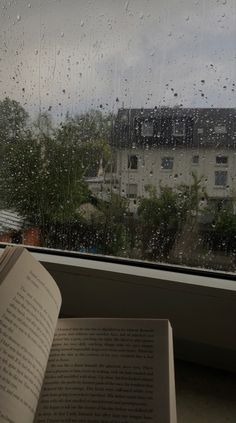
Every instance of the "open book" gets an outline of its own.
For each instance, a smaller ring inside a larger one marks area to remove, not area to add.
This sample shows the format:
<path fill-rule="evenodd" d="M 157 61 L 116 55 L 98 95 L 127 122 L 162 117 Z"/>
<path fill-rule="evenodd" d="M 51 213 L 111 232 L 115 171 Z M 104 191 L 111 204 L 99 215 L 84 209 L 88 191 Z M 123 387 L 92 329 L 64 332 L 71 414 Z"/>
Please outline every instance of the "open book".
<path fill-rule="evenodd" d="M 172 333 L 168 320 L 113 319 L 90 318 L 68 319 L 58 319 L 61 303 L 61 296 L 56 283 L 43 266 L 23 247 L 7 247 L 0 258 L 0 423 L 76 423 L 172 423 L 176 422 L 176 413 Z"/>

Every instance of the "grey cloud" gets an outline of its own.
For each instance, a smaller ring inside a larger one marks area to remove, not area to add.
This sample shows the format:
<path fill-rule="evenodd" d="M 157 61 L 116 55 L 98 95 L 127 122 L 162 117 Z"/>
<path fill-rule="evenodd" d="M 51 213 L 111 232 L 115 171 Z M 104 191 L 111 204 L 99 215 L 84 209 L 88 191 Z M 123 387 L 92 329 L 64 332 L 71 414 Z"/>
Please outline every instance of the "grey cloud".
<path fill-rule="evenodd" d="M 36 113 L 40 107 L 46 110 L 51 107 L 55 117 L 59 118 L 68 110 L 73 113 L 92 107 L 108 104 L 107 108 L 116 109 L 123 100 L 127 106 L 139 107 L 146 105 L 150 107 L 161 104 L 174 105 L 181 102 L 186 106 L 235 106 L 235 94 L 230 89 L 230 85 L 235 79 L 235 30 L 236 0 L 228 0 L 226 4 L 216 0 L 173 0 L 165 1 L 145 0 L 122 1 L 112 0 L 80 1 L 76 0 L 46 1 L 33 0 L 28 8 L 29 1 L 18 0 L 5 3 L 6 8 L 1 11 L 0 23 L 2 27 L 0 89 L 1 97 L 8 95 L 22 102 L 29 111 Z M 204 97 L 201 96 L 201 79 L 205 80 Z M 229 77 L 227 89 L 223 89 L 223 80 Z M 120 103 L 115 102 L 118 96 Z"/>

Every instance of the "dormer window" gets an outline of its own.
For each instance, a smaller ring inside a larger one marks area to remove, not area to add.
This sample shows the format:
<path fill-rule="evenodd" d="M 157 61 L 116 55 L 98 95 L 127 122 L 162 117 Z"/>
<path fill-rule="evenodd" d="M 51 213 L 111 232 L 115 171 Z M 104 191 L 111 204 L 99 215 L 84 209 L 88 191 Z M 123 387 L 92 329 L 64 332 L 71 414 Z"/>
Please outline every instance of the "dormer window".
<path fill-rule="evenodd" d="M 184 136 L 185 134 L 185 120 L 181 119 L 175 119 L 173 122 L 173 135 L 176 136 Z"/>
<path fill-rule="evenodd" d="M 197 133 L 201 135 L 201 134 L 205 133 L 204 132 L 203 128 L 198 128 L 197 131 Z"/>
<path fill-rule="evenodd" d="M 152 137 L 153 135 L 154 130 L 153 121 L 147 120 L 148 121 L 143 121 L 141 125 L 141 136 L 144 137 Z"/>
<path fill-rule="evenodd" d="M 224 125 L 216 125 L 214 128 L 214 132 L 217 134 L 225 134 L 227 133 L 226 126 Z"/>

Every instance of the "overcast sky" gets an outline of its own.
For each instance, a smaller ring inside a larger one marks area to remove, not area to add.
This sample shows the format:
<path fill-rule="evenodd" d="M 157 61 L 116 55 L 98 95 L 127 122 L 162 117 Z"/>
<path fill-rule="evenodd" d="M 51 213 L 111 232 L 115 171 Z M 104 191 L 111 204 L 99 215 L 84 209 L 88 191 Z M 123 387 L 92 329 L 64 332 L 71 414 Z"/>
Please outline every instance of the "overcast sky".
<path fill-rule="evenodd" d="M 51 110 L 52 115 L 57 119 L 67 111 L 72 114 L 93 108 L 102 108 L 107 111 L 115 110 L 123 104 L 127 107 L 149 107 L 181 104 L 185 107 L 236 107 L 236 13 L 236 0 L 40 0 L 0 0 L 0 100 L 7 96 L 18 100 L 32 115 L 42 110 Z"/>

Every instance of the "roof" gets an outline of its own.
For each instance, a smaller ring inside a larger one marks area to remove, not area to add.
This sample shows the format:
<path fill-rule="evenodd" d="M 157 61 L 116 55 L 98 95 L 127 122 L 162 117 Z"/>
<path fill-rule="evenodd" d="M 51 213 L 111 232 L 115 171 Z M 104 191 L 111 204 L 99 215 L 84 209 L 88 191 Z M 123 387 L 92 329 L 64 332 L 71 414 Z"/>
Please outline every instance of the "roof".
<path fill-rule="evenodd" d="M 119 109 L 115 125 L 114 140 L 114 145 L 118 147 L 135 145 L 139 146 L 154 145 L 152 146 L 161 145 L 167 147 L 171 145 L 179 146 L 209 147 L 213 148 L 220 147 L 227 147 L 236 148 L 236 108 L 183 108 L 178 107 L 168 108 L 160 107 L 152 109 Z M 142 132 L 144 126 L 149 124 L 153 125 L 152 134 L 146 134 Z M 181 124 L 184 129 L 180 132 Z M 180 128 L 175 132 L 175 127 Z"/>

